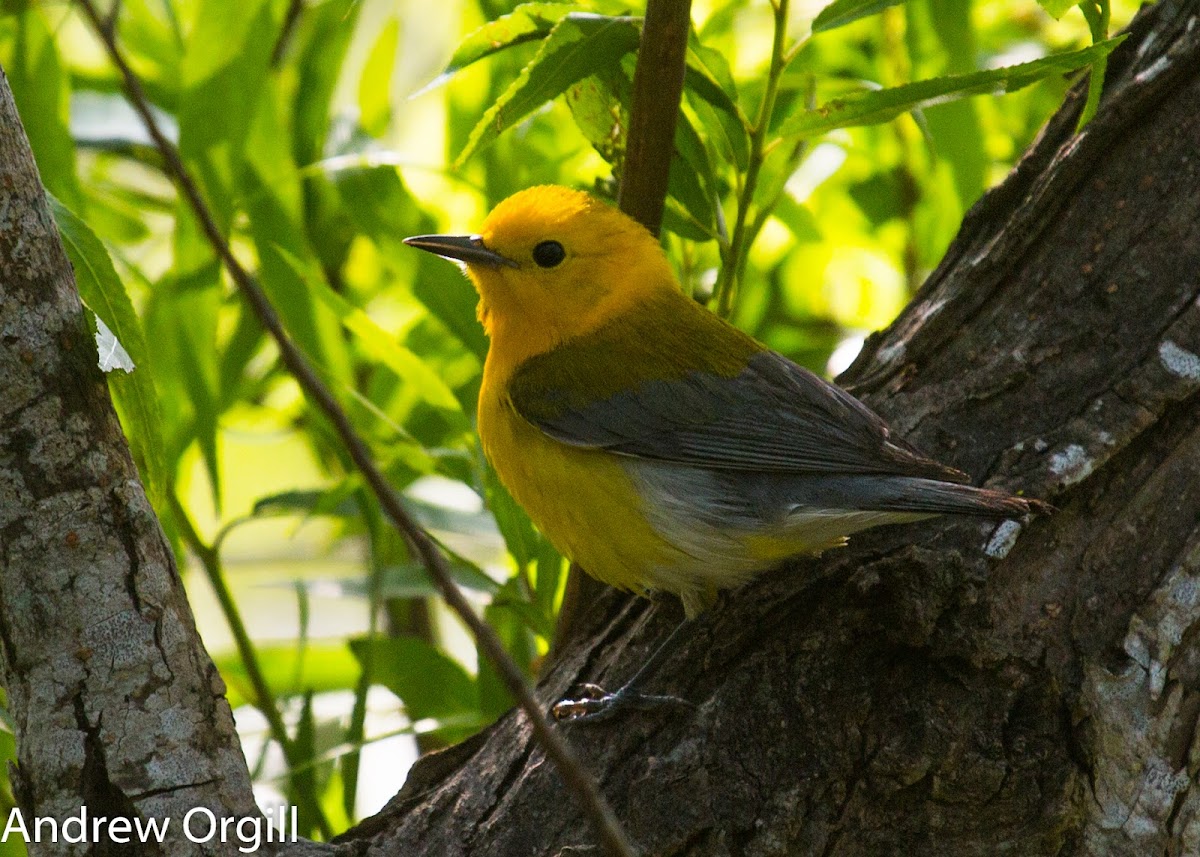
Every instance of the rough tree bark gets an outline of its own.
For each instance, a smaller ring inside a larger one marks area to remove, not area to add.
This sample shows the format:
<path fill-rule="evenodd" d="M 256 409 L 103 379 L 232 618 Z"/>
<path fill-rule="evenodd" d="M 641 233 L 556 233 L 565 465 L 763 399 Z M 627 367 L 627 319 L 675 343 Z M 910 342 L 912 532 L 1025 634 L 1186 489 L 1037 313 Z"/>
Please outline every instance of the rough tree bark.
<path fill-rule="evenodd" d="M 864 534 L 843 552 L 793 564 L 729 596 L 658 679 L 657 687 L 697 702 L 697 711 L 676 717 L 646 714 L 568 731 L 643 853 L 710 855 L 1200 854 L 1200 479 L 1200 108 L 1200 0 L 1167 0 L 1142 15 L 1109 67 L 1110 83 L 1102 111 L 1081 135 L 1072 135 L 1081 97 L 1071 100 L 1008 180 L 974 209 L 944 262 L 894 327 L 871 342 L 849 375 L 859 393 L 917 446 L 992 483 L 1050 499 L 1060 510 L 1023 527 L 943 521 Z M 111 815 L 180 817 L 198 803 L 233 816 L 255 812 L 220 680 L 195 636 L 176 571 L 125 451 L 11 101 L 0 84 L 0 548 L 0 652 L 21 753 L 16 795 L 27 814 L 69 815 L 83 803 Z M 331 846 L 292 845 L 287 853 L 554 855 L 594 853 L 594 837 L 516 712 L 481 735 L 419 762 L 390 806 Z M 615 683 L 626 677 L 676 620 L 679 611 L 609 593 L 582 616 L 586 627 L 539 688 L 547 705 L 580 679 Z"/>
<path fill-rule="evenodd" d="M 1083 94 L 1074 95 L 1008 180 L 975 207 L 943 263 L 893 328 L 870 342 L 846 380 L 915 445 L 985 481 L 1053 501 L 1058 512 L 1020 526 L 944 521 L 868 533 L 837 554 L 794 564 L 729 596 L 656 682 L 656 690 L 685 696 L 699 706 L 690 716 L 636 715 L 609 725 L 571 727 L 569 735 L 646 855 L 997 855 L 1200 854 L 1200 478 L 1200 69 L 1200 3 L 1180 0 L 1145 11 L 1110 64 L 1105 106 L 1082 134 L 1073 134 Z M 377 854 L 552 855 L 592 853 L 593 837 L 515 713 L 476 739 L 419 763 L 383 813 L 342 837 Z M 678 618 L 678 610 L 613 595 L 601 599 L 582 620 L 590 626 L 545 679 L 539 692 L 548 704 L 581 679 L 615 684 L 627 676 Z"/>

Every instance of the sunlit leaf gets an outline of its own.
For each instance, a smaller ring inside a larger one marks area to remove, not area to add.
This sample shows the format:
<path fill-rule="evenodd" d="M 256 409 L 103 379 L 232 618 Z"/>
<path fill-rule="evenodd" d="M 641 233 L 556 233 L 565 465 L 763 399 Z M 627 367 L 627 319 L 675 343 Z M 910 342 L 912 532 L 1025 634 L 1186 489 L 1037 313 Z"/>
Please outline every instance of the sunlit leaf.
<path fill-rule="evenodd" d="M 476 292 L 455 266 L 402 244 L 403 237 L 427 231 L 433 226 L 427 219 L 422 220 L 419 203 L 407 190 L 394 166 L 387 164 L 366 166 L 352 162 L 327 166 L 324 171 L 331 177 L 344 201 L 346 212 L 360 230 L 374 241 L 387 259 L 416 258 L 416 275 L 412 281 L 412 291 L 417 298 L 470 351 L 482 360 L 488 349 L 486 336 L 476 316 Z"/>
<path fill-rule="evenodd" d="M 879 13 L 885 9 L 903 2 L 905 0 L 836 0 L 821 11 L 813 21 L 812 26 L 813 34 L 834 29 L 846 25 L 862 18 Z"/>
<path fill-rule="evenodd" d="M 952 75 L 890 88 L 854 93 L 826 103 L 814 110 L 805 110 L 788 118 L 778 130 L 780 137 L 809 137 L 839 128 L 885 122 L 907 111 L 974 95 L 1012 92 L 1052 75 L 1075 71 L 1108 54 L 1123 40 L 1122 36 L 1076 51 L 1055 55 L 1019 65 L 959 75 Z"/>
<path fill-rule="evenodd" d="M 279 114 L 283 99 L 276 95 L 278 84 L 273 81 L 266 85 L 271 98 L 266 99 L 254 118 L 241 179 L 245 192 L 244 207 L 249 217 L 250 232 L 259 254 L 259 280 L 290 336 L 313 363 L 319 366 L 327 379 L 347 385 L 352 377 L 352 361 L 337 319 L 314 293 L 318 286 L 326 288 L 323 269 L 319 266 L 300 226 L 304 215 L 304 197 L 301 180 L 290 152 L 284 117 Z"/>
<path fill-rule="evenodd" d="M 601 156 L 610 164 L 617 163 L 623 153 L 627 128 L 627 116 L 619 99 L 613 95 L 611 88 L 594 74 L 574 84 L 566 90 L 565 100 L 579 129 Z"/>
<path fill-rule="evenodd" d="M 749 156 L 749 123 L 737 103 L 736 86 L 725 59 L 718 51 L 702 46 L 693 38 L 688 50 L 685 77 L 685 93 L 696 97 L 689 100 L 706 121 L 704 129 L 707 135 L 717 140 L 723 150 L 727 152 L 727 159 L 739 169 L 745 169 Z"/>
<path fill-rule="evenodd" d="M 294 158 L 302 167 L 311 164 L 322 156 L 330 126 L 333 97 L 363 3 L 358 0 L 326 0 L 320 3 L 305 5 L 296 33 L 297 53 L 295 62 L 298 78 L 293 100 L 294 118 L 292 128 Z"/>
<path fill-rule="evenodd" d="M 465 37 L 456 49 L 442 75 L 450 75 L 490 55 L 520 44 L 545 38 L 559 21 L 574 9 L 570 4 L 536 2 L 518 5 L 512 12 L 490 21 Z"/>
<path fill-rule="evenodd" d="M 604 72 L 638 46 L 640 31 L 636 19 L 573 13 L 563 18 L 543 41 L 538 53 L 477 123 L 464 149 L 455 160 L 458 167 L 476 151 L 494 141 L 500 134 L 520 121 L 532 111 L 561 94 L 572 84 L 590 75 Z"/>
<path fill-rule="evenodd" d="M 1079 0 L 1038 0 L 1038 4 L 1050 15 L 1057 20 L 1073 7 L 1079 4 Z"/>
<path fill-rule="evenodd" d="M 282 248 L 275 248 L 299 278 L 305 282 L 311 295 L 332 312 L 341 324 L 359 340 L 368 354 L 388 367 L 415 390 L 429 404 L 453 417 L 455 421 L 465 428 L 466 421 L 457 398 L 441 378 L 423 360 L 384 331 L 364 312 L 350 304 L 346 299 L 334 291 L 323 281 L 316 278 L 311 271 L 306 271 L 302 262 Z"/>
<path fill-rule="evenodd" d="M 398 18 L 390 18 L 384 25 L 371 49 L 361 75 L 358 90 L 359 122 L 363 129 L 372 136 L 381 136 L 386 130 L 391 118 L 391 81 L 395 64 L 399 38 L 400 22 Z"/>

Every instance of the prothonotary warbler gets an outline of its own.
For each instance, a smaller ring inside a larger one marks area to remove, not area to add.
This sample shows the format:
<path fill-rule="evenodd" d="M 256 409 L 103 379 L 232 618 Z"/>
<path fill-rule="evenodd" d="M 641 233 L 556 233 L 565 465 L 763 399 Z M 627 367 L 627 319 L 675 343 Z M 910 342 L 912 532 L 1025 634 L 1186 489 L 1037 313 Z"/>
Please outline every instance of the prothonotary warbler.
<path fill-rule="evenodd" d="M 870 527 L 947 513 L 1016 518 L 1030 513 L 1030 500 L 963 484 L 967 475 L 931 460 L 891 434 L 882 420 L 855 398 L 757 342 L 683 294 L 659 242 L 635 220 L 581 191 L 542 185 L 518 193 L 496 206 L 475 236 L 414 236 L 405 243 L 462 262 L 479 295 L 478 315 L 490 339 L 477 412 L 483 450 L 508 490 L 555 547 L 601 581 L 642 594 L 657 590 L 679 595 L 689 620 L 712 604 L 719 590 L 737 586 L 790 556 L 815 553 L 843 544 L 849 534 Z M 569 713 L 591 714 L 603 707 L 586 705 Z"/>

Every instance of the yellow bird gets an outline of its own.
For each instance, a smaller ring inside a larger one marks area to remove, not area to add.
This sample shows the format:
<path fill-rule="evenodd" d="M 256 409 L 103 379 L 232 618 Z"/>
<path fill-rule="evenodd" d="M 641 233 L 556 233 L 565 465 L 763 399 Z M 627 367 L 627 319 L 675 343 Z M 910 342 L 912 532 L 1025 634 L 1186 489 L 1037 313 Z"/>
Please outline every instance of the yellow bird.
<path fill-rule="evenodd" d="M 737 586 L 787 558 L 844 544 L 848 535 L 865 528 L 949 513 L 1018 518 L 1031 512 L 1026 499 L 963 484 L 967 475 L 929 459 L 891 435 L 883 421 L 855 398 L 781 356 L 714 315 L 683 294 L 658 240 L 631 218 L 585 193 L 551 185 L 521 191 L 496 206 L 475 236 L 412 236 L 407 244 L 463 263 L 479 295 L 478 315 L 490 339 L 478 407 L 478 427 L 484 451 L 507 489 L 556 548 L 603 582 L 642 594 L 660 590 L 678 595 L 690 620 L 712 604 L 719 590 Z"/>

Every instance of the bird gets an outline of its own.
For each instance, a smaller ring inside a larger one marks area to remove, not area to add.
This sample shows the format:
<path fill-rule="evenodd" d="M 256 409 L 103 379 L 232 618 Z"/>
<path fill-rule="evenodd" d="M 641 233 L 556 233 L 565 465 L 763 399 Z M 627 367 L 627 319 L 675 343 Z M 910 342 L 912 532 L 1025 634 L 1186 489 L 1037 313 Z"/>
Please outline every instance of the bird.
<path fill-rule="evenodd" d="M 494 207 L 475 234 L 413 236 L 404 243 L 460 263 L 478 293 L 477 315 L 489 339 L 476 417 L 483 451 L 505 487 L 554 546 L 596 579 L 643 596 L 660 591 L 680 597 L 686 619 L 631 680 L 614 694 L 589 684 L 584 699 L 564 700 L 554 710 L 561 719 L 604 719 L 623 707 L 648 707 L 674 698 L 644 694 L 639 687 L 722 590 L 735 588 L 793 556 L 821 554 L 863 529 L 950 513 L 995 518 L 1025 518 L 1037 501 L 967 484 L 967 475 L 927 457 L 893 434 L 882 419 L 852 395 L 770 349 L 684 294 L 659 240 L 637 221 L 587 192 L 546 184 L 519 191 Z"/>

